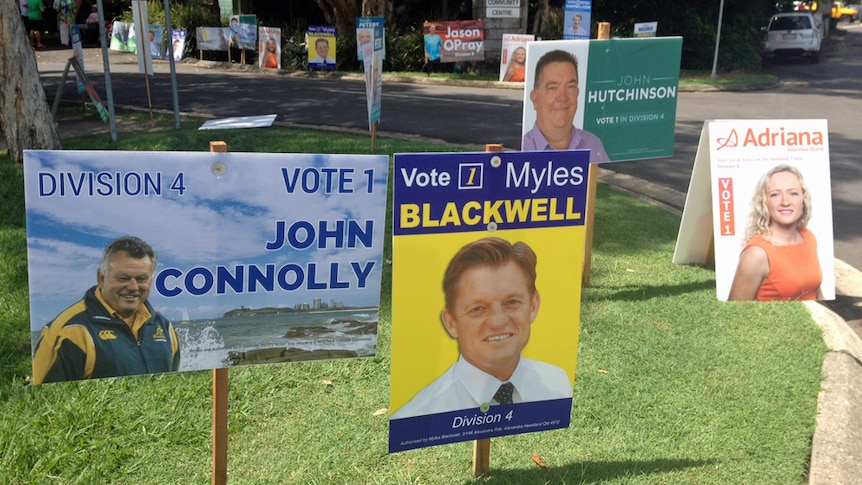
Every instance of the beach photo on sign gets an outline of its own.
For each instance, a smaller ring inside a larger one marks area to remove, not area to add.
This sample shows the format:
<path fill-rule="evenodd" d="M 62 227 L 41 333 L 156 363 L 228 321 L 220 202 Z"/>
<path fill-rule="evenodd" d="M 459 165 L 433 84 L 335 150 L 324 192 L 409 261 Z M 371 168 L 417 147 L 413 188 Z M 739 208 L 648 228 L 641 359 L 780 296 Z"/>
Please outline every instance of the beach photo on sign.
<path fill-rule="evenodd" d="M 388 161 L 387 156 L 168 152 L 28 151 L 24 160 L 30 294 L 30 327 L 34 350 L 34 368 L 42 370 L 38 381 L 71 380 L 179 370 L 198 370 L 249 364 L 373 356 L 376 351 Z M 144 351 L 129 353 L 142 359 L 131 364 L 113 363 L 104 357 L 137 340 Z M 150 367 L 148 359 L 157 355 L 171 358 L 163 365 Z"/>

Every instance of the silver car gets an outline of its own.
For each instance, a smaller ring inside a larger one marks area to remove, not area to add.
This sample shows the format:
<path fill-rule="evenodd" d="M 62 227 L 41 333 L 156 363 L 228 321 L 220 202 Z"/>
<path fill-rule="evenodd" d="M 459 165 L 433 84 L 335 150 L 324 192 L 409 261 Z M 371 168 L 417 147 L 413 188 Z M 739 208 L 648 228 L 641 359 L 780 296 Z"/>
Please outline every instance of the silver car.
<path fill-rule="evenodd" d="M 819 62 L 822 37 L 822 26 L 810 12 L 788 12 L 776 14 L 771 17 L 767 26 L 763 28 L 764 32 L 761 51 L 764 64 L 768 64 L 775 58 L 781 56 L 801 56 L 808 57 L 813 64 Z"/>

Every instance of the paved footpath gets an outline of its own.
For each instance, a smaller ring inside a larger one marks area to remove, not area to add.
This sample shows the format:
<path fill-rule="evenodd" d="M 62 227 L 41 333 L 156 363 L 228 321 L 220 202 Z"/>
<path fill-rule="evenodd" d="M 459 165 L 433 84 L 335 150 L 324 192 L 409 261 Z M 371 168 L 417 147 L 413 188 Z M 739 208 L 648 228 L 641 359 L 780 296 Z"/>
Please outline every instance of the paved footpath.
<path fill-rule="evenodd" d="M 860 328 L 850 327 L 862 321 L 862 273 L 836 258 L 836 302 L 807 302 L 806 307 L 823 332 L 824 340 L 829 349 L 824 361 L 822 389 L 818 399 L 818 413 L 816 430 L 813 439 L 808 480 L 811 485 L 862 485 L 862 342 Z M 685 201 L 685 194 L 601 168 L 599 181 L 642 198 L 680 214 Z M 41 74 L 62 72 L 71 53 L 70 49 L 48 49 L 37 52 L 37 63 Z M 257 71 L 263 76 L 271 75 L 251 66 L 208 62 L 176 63 L 176 70 L 185 74 L 210 73 L 215 69 Z M 111 72 L 124 73 L 137 72 L 137 60 L 133 54 L 110 52 L 109 56 Z M 102 49 L 86 48 L 85 53 L 85 68 L 92 75 L 103 75 Z M 169 63 L 156 61 L 154 68 L 157 73 L 169 73 Z M 75 124 L 67 123 L 59 127 L 62 136 L 67 129 L 74 129 Z M 209 113 L 184 113 L 191 115 L 209 117 Z M 391 78 L 384 77 L 384 82 L 398 82 Z M 55 93 L 47 94 L 50 104 Z M 492 86 L 496 83 L 481 83 Z"/>

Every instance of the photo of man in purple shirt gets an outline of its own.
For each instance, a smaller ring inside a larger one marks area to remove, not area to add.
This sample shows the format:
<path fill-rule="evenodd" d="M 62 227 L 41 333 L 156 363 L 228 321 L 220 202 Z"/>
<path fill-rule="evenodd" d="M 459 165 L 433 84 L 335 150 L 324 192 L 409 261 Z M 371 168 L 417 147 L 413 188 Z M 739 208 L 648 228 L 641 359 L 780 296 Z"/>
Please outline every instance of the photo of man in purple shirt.
<path fill-rule="evenodd" d="M 579 149 L 591 149 L 590 163 L 598 163 L 610 161 L 600 139 L 591 133 L 577 128 L 572 124 L 578 108 L 579 82 L 577 58 L 571 53 L 558 49 L 544 53 L 536 64 L 533 88 L 529 96 L 536 114 L 535 125 L 523 136 L 522 151 L 533 151 Z"/>

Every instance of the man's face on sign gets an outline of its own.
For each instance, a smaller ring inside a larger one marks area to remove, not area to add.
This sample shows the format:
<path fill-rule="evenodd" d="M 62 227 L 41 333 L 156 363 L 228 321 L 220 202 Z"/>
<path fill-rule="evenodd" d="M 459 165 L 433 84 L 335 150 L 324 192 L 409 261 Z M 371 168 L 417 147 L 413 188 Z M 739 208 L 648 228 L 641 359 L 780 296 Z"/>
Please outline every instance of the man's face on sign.
<path fill-rule="evenodd" d="M 458 340 L 459 350 L 464 359 L 476 367 L 504 381 L 508 379 L 517 366 L 522 351 L 529 341 L 531 326 L 538 313 L 540 299 L 537 291 L 531 291 L 528 274 L 514 261 L 509 261 L 499 266 L 475 266 L 464 271 L 457 281 L 455 298 L 442 314 L 444 326 L 452 337 Z"/>
<path fill-rule="evenodd" d="M 125 251 L 118 251 L 108 262 L 106 275 L 97 270 L 97 283 L 106 302 L 119 314 L 125 318 L 129 318 L 136 313 L 140 306 L 147 300 L 155 268 L 155 264 L 150 257 L 134 258 Z"/>
<path fill-rule="evenodd" d="M 318 56 L 324 58 L 328 57 L 329 49 L 329 44 L 327 40 L 323 39 L 316 40 L 315 46 Z"/>
<path fill-rule="evenodd" d="M 544 66 L 536 81 L 536 85 L 529 95 L 537 116 L 537 123 L 542 130 L 552 127 L 559 129 L 571 126 L 578 107 L 578 96 L 579 92 L 578 79 L 578 74 L 573 64 L 568 62 L 553 62 Z"/>

